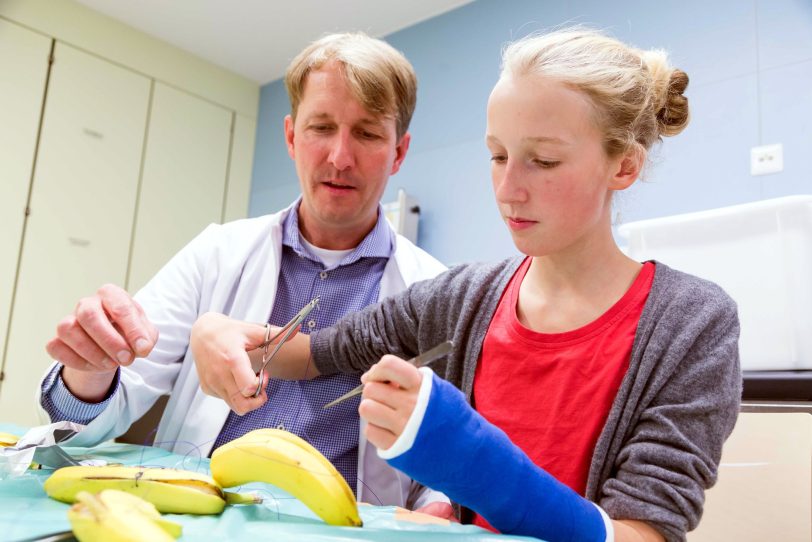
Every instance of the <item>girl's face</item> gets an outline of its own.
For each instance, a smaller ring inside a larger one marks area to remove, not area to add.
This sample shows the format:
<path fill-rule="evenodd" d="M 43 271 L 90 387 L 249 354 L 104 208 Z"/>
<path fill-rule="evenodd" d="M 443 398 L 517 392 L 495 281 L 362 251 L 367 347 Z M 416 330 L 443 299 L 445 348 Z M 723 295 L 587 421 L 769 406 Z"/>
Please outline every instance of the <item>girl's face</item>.
<path fill-rule="evenodd" d="M 611 238 L 610 197 L 612 189 L 619 188 L 616 177 L 621 167 L 622 158 L 610 159 L 602 148 L 602 135 L 593 119 L 593 109 L 586 95 L 555 81 L 534 75 L 508 76 L 501 79 L 492 92 L 488 103 L 486 141 L 492 156 L 492 182 L 499 209 L 519 250 L 529 256 L 541 256 L 586 248 L 596 241 Z"/>

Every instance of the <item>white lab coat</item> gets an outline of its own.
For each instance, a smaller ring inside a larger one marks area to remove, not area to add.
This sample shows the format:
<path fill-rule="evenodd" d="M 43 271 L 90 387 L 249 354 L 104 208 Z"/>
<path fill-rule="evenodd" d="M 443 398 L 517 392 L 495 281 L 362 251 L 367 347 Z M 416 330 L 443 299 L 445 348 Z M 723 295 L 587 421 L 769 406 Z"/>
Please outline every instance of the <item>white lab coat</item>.
<path fill-rule="evenodd" d="M 188 347 L 191 327 L 198 317 L 208 311 L 218 312 L 240 320 L 267 323 L 275 300 L 281 256 L 282 224 L 289 208 L 275 214 L 208 227 L 169 261 L 135 297 L 160 331 L 159 340 L 148 358 L 138 358 L 132 365 L 121 370 L 121 387 L 105 410 L 68 443 L 73 446 L 91 446 L 123 434 L 133 422 L 142 417 L 161 395 L 171 395 L 158 428 L 155 445 L 192 458 L 207 457 L 231 410 L 224 401 L 204 394 L 201 390 L 192 354 Z M 358 471 L 357 500 L 377 504 L 418 507 L 436 500 L 447 500 L 440 492 L 424 491 L 418 495 L 410 479 L 387 465 L 365 439 L 362 430 L 359 436 Z M 385 267 L 380 286 L 380 299 L 398 292 L 413 282 L 433 277 L 445 270 L 443 265 L 403 237 L 398 235 L 394 254 Z"/>

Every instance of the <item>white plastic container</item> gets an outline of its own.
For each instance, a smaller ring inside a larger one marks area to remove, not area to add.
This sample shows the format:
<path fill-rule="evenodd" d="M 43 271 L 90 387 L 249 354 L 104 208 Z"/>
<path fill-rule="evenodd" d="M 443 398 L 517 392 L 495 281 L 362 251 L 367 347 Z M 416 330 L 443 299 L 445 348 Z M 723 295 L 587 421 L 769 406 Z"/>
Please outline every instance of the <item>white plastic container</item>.
<path fill-rule="evenodd" d="M 743 370 L 789 370 L 812 369 L 812 195 L 786 197 L 688 214 L 634 222 L 619 226 L 618 233 L 628 241 L 627 254 L 636 260 L 656 259 L 674 268 L 717 282 L 738 303 L 741 326 L 740 350 Z"/>

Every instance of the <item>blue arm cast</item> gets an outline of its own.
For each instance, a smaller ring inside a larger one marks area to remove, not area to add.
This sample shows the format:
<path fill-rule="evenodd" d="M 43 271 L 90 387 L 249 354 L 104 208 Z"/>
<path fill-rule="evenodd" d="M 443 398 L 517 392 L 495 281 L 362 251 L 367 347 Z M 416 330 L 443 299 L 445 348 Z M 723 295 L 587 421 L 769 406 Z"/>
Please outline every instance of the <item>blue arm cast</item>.
<path fill-rule="evenodd" d="M 487 421 L 468 405 L 462 393 L 447 382 L 434 375 L 430 399 L 414 443 L 409 450 L 394 458 L 388 460 L 389 464 L 421 483 L 445 494 L 452 500 L 475 511 L 502 533 L 539 537 L 550 542 L 606 541 L 606 529 L 603 517 L 596 505 L 582 497 L 532 462 L 524 452 L 511 442 L 504 432 Z"/>

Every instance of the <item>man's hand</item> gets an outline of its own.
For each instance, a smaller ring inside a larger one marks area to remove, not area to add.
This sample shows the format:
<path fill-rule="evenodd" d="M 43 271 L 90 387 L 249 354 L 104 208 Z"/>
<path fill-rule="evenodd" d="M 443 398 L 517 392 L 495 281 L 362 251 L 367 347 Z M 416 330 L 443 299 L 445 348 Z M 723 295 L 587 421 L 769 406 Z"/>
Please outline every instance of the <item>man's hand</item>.
<path fill-rule="evenodd" d="M 415 407 L 422 379 L 422 375 L 415 366 L 393 355 L 386 355 L 362 376 L 361 380 L 365 385 L 359 409 L 359 415 L 368 422 L 365 431 L 368 440 L 381 450 L 385 450 L 391 447 L 402 433 Z"/>
<path fill-rule="evenodd" d="M 202 391 L 209 395 L 223 399 L 236 414 L 243 415 L 263 405 L 267 399 L 265 389 L 268 379 L 268 374 L 266 370 L 260 396 L 252 397 L 259 382 L 248 353 L 264 342 L 267 328 L 259 324 L 249 323 L 230 318 L 222 314 L 210 312 L 204 314 L 197 320 L 192 328 L 190 343 L 198 374 Z M 262 351 L 256 351 L 255 355 L 258 366 Z M 280 328 L 272 328 L 271 332 L 275 333 Z"/>
<path fill-rule="evenodd" d="M 221 398 L 238 414 L 243 415 L 263 405 L 267 399 L 265 388 L 270 377 L 293 380 L 314 378 L 320 374 L 310 362 L 310 341 L 307 335 L 296 332 L 292 335 L 265 369 L 261 393 L 257 398 L 252 397 L 259 381 L 254 368 L 259 369 L 263 352 L 256 348 L 265 341 L 266 326 L 237 320 L 218 313 L 209 312 L 202 315 L 193 326 L 190 339 L 190 344 L 200 381 L 201 388 L 206 394 Z M 282 328 L 271 326 L 270 333 L 271 337 L 277 334 Z"/>
<path fill-rule="evenodd" d="M 148 320 L 142 307 L 122 288 L 109 284 L 103 286 L 92 296 L 81 299 L 72 313 L 58 323 L 56 336 L 47 343 L 46 349 L 50 356 L 64 365 L 61 377 L 72 393 L 80 399 L 90 402 L 97 402 L 104 398 L 119 366 L 129 366 L 136 357 L 144 357 L 152 350 L 158 339 L 158 329 Z"/>

